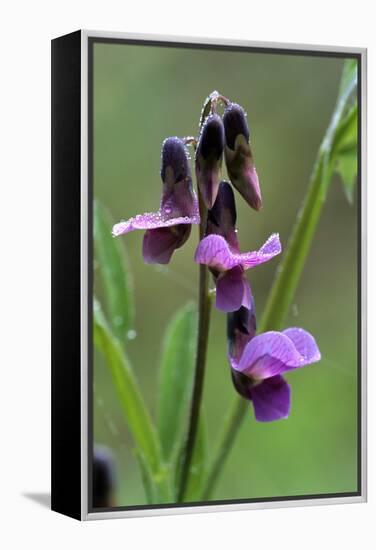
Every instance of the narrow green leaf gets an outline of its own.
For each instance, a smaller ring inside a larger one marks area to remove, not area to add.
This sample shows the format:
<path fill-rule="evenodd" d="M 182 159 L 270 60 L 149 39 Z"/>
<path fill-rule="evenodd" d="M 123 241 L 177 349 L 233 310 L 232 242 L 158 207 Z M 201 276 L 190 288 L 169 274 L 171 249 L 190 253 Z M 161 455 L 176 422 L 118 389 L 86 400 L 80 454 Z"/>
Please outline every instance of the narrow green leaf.
<path fill-rule="evenodd" d="M 148 412 L 128 359 L 124 353 L 118 341 L 112 334 L 100 306 L 98 302 L 94 303 L 94 343 L 104 356 L 106 363 L 110 370 L 116 390 L 118 394 L 125 418 L 136 443 L 151 466 L 153 471 L 159 468 L 160 457 L 157 437 Z"/>
<path fill-rule="evenodd" d="M 342 73 L 341 80 L 339 88 L 339 96 L 342 96 L 345 92 L 346 89 L 354 78 L 355 77 L 356 79 L 357 73 L 358 61 L 355 59 L 347 59 L 344 63 Z"/>
<path fill-rule="evenodd" d="M 199 418 L 198 430 L 190 468 L 190 474 L 184 499 L 185 502 L 190 502 L 199 501 L 201 498 L 203 484 L 206 478 L 206 473 L 208 458 L 207 434 L 203 408 L 201 406 L 200 420 Z"/>
<path fill-rule="evenodd" d="M 357 170 L 357 154 L 355 149 L 355 152 L 350 151 L 346 154 L 344 153 L 338 156 L 336 167 L 336 169 L 340 175 L 343 183 L 345 194 L 350 203 L 352 204 L 353 200 L 354 184 L 356 180 Z"/>
<path fill-rule="evenodd" d="M 112 224 L 110 218 L 104 208 L 95 200 L 94 207 L 94 237 L 95 257 L 99 266 L 101 278 L 103 283 L 106 309 L 111 328 L 113 332 L 120 341 L 124 342 L 128 331 L 133 328 L 134 316 L 133 290 L 131 277 L 126 255 L 121 243 L 120 239 L 116 239 L 111 235 Z"/>
<path fill-rule="evenodd" d="M 181 448 L 187 430 L 187 415 L 192 388 L 194 369 L 195 348 L 197 327 L 197 314 L 196 305 L 188 304 L 171 319 L 166 331 L 163 346 L 159 380 L 158 403 L 158 428 L 163 454 L 166 461 L 170 461 L 176 458 L 176 454 Z"/>
<path fill-rule="evenodd" d="M 135 454 L 137 459 L 141 474 L 142 482 L 144 487 L 146 499 L 149 504 L 153 504 L 157 503 L 156 501 L 155 490 L 153 484 L 153 476 L 149 466 L 143 455 L 141 451 L 136 449 Z"/>

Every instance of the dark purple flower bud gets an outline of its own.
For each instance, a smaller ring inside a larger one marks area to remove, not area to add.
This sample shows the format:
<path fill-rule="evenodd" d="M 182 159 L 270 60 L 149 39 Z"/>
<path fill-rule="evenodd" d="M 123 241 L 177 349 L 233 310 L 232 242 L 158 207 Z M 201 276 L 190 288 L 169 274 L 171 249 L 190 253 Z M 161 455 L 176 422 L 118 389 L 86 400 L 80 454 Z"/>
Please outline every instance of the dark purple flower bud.
<path fill-rule="evenodd" d="M 177 137 L 168 137 L 163 143 L 162 149 L 161 170 L 161 175 L 162 181 L 166 184 L 176 184 L 188 178 L 191 180 L 191 173 L 185 146 L 182 140 Z"/>
<path fill-rule="evenodd" d="M 207 228 L 206 235 L 215 234 L 220 235 L 226 239 L 233 251 L 239 252 L 239 246 L 236 231 L 236 218 L 237 218 L 235 201 L 233 189 L 228 182 L 222 181 L 219 185 L 218 194 L 212 209 L 208 211 Z"/>
<path fill-rule="evenodd" d="M 221 117 L 216 114 L 211 114 L 206 119 L 201 131 L 195 157 L 195 166 L 198 185 L 205 204 L 208 209 L 212 208 L 217 196 L 221 173 L 222 156 L 225 142 L 223 125 Z"/>
<path fill-rule="evenodd" d="M 227 331 L 229 355 L 234 360 L 238 362 L 246 345 L 256 334 L 256 323 L 255 306 L 253 296 L 251 298 L 251 305 L 250 309 L 242 307 L 238 310 L 227 315 Z"/>
<path fill-rule="evenodd" d="M 256 210 L 260 210 L 262 203 L 260 188 L 257 173 L 254 165 L 253 158 L 249 142 L 249 131 L 245 113 L 242 107 L 231 102 L 226 108 L 224 113 L 223 120 L 226 141 L 225 152 L 225 157 L 226 165 L 229 177 L 232 183 L 251 207 Z"/>
<path fill-rule="evenodd" d="M 92 466 L 93 470 L 93 508 L 106 508 L 114 506 L 115 473 L 114 461 L 111 453 L 108 448 L 95 446 L 94 451 L 93 462 Z"/>

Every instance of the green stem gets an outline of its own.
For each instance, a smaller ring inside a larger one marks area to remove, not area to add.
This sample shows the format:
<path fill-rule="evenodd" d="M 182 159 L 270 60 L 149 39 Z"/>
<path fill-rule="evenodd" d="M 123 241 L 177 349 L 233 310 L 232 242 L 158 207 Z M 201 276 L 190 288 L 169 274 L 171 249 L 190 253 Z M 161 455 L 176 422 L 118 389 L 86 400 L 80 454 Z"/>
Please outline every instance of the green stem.
<path fill-rule="evenodd" d="M 237 433 L 237 429 L 250 405 L 246 400 L 242 399 L 237 402 L 237 406 L 232 408 L 224 424 L 224 429 L 215 454 L 215 458 L 208 474 L 202 495 L 202 500 L 206 501 L 210 498 L 223 465 L 232 446 Z"/>
<path fill-rule="evenodd" d="M 201 401 L 203 389 L 208 340 L 210 320 L 211 304 L 211 300 L 209 292 L 209 274 L 206 265 L 200 265 L 199 270 L 199 313 L 197 342 L 194 379 L 189 421 L 187 437 L 183 454 L 183 459 L 180 478 L 180 483 L 178 491 L 178 502 L 183 501 L 186 490 L 198 427 Z M 200 241 L 204 236 L 206 228 L 207 210 L 199 192 L 200 213 L 201 217 L 200 232 Z"/>
<path fill-rule="evenodd" d="M 356 74 L 340 95 L 335 108 L 329 125 L 317 155 L 308 191 L 303 203 L 302 207 L 297 216 L 294 228 L 280 264 L 259 327 L 259 332 L 281 329 L 295 294 L 306 259 L 311 245 L 326 196 L 327 189 L 332 177 L 335 164 L 337 143 L 344 124 L 352 114 L 353 109 L 345 116 L 346 106 L 351 95 L 356 88 Z M 228 420 L 225 424 L 218 449 L 211 465 L 203 491 L 204 498 L 208 499 L 212 493 L 219 475 L 231 449 L 236 436 L 248 410 L 248 402 L 238 397 L 229 413 Z"/>

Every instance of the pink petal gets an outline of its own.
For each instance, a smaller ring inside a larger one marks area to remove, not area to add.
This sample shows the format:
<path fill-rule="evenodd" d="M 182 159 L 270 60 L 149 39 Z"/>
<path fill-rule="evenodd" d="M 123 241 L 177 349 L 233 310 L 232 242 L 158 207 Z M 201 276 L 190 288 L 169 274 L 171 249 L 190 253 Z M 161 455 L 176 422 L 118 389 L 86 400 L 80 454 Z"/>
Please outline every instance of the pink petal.
<path fill-rule="evenodd" d="M 250 391 L 250 397 L 253 404 L 256 420 L 261 422 L 265 422 L 277 420 L 289 417 L 290 407 L 290 398 L 291 392 L 290 387 L 286 381 L 280 376 L 274 376 L 251 388 Z"/>
<path fill-rule="evenodd" d="M 196 263 L 208 265 L 208 266 L 221 271 L 227 271 L 238 265 L 238 261 L 235 256 L 231 251 L 227 242 L 222 236 L 213 234 L 208 236 L 201 240 L 196 250 L 195 257 Z"/>
<path fill-rule="evenodd" d="M 239 267 L 235 267 L 235 268 L 218 277 L 216 281 L 216 306 L 220 311 L 230 312 L 238 310 L 242 306 L 249 309 L 251 305 L 251 293 L 249 285 L 244 275 L 243 270 Z"/>
<path fill-rule="evenodd" d="M 301 328 L 294 327 L 284 330 L 283 332 L 293 343 L 300 354 L 303 358 L 304 364 L 308 364 L 319 361 L 321 357 L 320 351 L 314 338 L 311 334 Z"/>
<path fill-rule="evenodd" d="M 239 363 L 237 370 L 259 380 L 263 380 L 284 372 L 307 364 L 303 357 L 298 351 L 290 338 L 281 332 L 270 331 L 261 334 L 252 339 L 245 348 Z"/>
<path fill-rule="evenodd" d="M 239 261 L 245 270 L 251 268 L 268 261 L 281 252 L 281 245 L 279 235 L 275 233 L 271 235 L 261 248 L 257 251 L 239 254 Z"/>
<path fill-rule="evenodd" d="M 196 263 L 204 264 L 220 271 L 226 271 L 231 269 L 236 266 L 241 266 L 245 269 L 251 268 L 268 261 L 281 252 L 281 246 L 278 233 L 271 235 L 261 248 L 257 251 L 240 254 L 232 251 L 228 243 L 222 236 L 213 234 L 202 239 L 197 248 L 195 256 Z"/>
<path fill-rule="evenodd" d="M 138 229 L 143 230 L 154 229 L 173 226 L 183 224 L 200 224 L 200 217 L 198 212 L 190 216 L 182 216 L 169 218 L 169 212 L 161 210 L 157 212 L 141 214 L 135 216 L 124 222 L 121 222 L 113 226 L 112 233 L 115 237 Z"/>

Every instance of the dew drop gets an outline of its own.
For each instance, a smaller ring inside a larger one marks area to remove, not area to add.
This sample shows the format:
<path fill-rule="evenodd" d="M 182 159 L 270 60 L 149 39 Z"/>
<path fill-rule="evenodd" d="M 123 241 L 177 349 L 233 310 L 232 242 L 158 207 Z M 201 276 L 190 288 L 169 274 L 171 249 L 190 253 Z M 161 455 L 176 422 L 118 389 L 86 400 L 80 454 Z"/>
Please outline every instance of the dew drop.
<path fill-rule="evenodd" d="M 133 340 L 137 337 L 137 333 L 134 329 L 130 329 L 127 333 L 127 339 L 129 340 Z"/>

